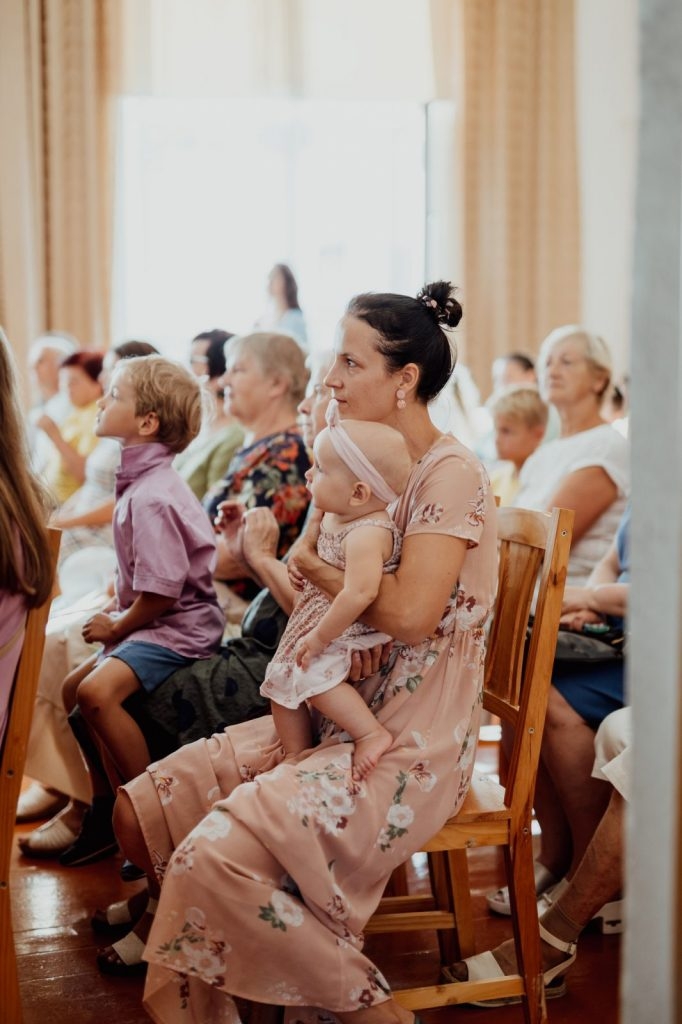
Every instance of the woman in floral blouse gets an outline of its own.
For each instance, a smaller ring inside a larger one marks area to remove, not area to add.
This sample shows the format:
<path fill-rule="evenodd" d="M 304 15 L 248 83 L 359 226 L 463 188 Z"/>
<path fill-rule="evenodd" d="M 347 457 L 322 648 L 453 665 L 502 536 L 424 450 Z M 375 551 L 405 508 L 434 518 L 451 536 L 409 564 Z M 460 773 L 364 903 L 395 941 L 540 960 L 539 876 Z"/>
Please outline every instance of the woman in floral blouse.
<path fill-rule="evenodd" d="M 279 558 L 283 556 L 302 530 L 310 498 L 304 475 L 311 463 L 297 424 L 297 407 L 304 396 L 309 375 L 302 350 L 290 336 L 262 332 L 234 338 L 226 346 L 226 372 L 223 379 L 225 408 L 245 430 L 244 445 L 235 453 L 224 477 L 205 497 L 203 504 L 212 519 L 219 516 L 238 531 L 245 510 L 260 506 L 270 506 L 280 526 Z M 219 534 L 216 579 L 229 583 L 231 590 L 249 601 L 261 588 L 249 578 L 250 570 L 245 560 L 236 559 L 232 549 Z"/>
<path fill-rule="evenodd" d="M 316 746 L 285 762 L 270 717 L 250 722 L 183 748 L 126 786 L 117 804 L 117 833 L 128 856 L 148 870 L 152 899 L 135 932 L 113 948 L 123 967 L 149 934 L 144 957 L 150 963 L 144 1003 L 155 1022 L 239 1021 L 233 997 L 296 1007 L 296 1020 L 313 1019 L 331 1010 L 346 1024 L 411 1023 L 412 1015 L 398 1006 L 379 970 L 362 954 L 363 930 L 393 869 L 412 855 L 461 804 L 470 781 L 477 736 L 484 655 L 484 625 L 493 600 L 496 575 L 495 511 L 487 477 L 477 458 L 452 436 L 441 434 L 429 419 L 427 404 L 447 382 L 455 359 L 443 326 L 456 326 L 462 314 L 448 283 L 427 285 L 417 298 L 369 293 L 352 299 L 341 325 L 335 359 L 326 381 L 339 403 L 341 416 L 387 423 L 403 432 L 415 464 L 407 488 L 391 511 L 404 536 L 402 559 L 395 575 L 386 576 L 365 621 L 396 638 L 387 666 L 358 685 L 369 706 L 393 736 L 392 745 L 368 779 L 354 783 L 351 773 L 352 742 L 329 721 L 318 721 Z M 333 596 L 342 585 L 341 574 L 318 559 L 313 528 L 295 551 L 293 567 Z"/>

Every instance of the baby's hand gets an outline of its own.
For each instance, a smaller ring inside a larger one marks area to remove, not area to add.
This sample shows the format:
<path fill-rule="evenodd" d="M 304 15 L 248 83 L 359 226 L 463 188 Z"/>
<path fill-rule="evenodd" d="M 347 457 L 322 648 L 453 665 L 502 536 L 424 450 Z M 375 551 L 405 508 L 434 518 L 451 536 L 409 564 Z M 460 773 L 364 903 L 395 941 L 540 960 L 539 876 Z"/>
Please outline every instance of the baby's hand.
<path fill-rule="evenodd" d="M 314 631 L 312 631 L 297 642 L 295 650 L 295 657 L 296 663 L 301 669 L 306 670 L 309 668 L 312 658 L 320 654 L 324 649 L 325 645 L 318 640 Z"/>
<path fill-rule="evenodd" d="M 106 644 L 112 643 L 118 639 L 116 631 L 116 618 L 103 612 L 98 612 L 85 623 L 82 629 L 82 637 L 89 643 L 98 642 L 102 642 Z"/>

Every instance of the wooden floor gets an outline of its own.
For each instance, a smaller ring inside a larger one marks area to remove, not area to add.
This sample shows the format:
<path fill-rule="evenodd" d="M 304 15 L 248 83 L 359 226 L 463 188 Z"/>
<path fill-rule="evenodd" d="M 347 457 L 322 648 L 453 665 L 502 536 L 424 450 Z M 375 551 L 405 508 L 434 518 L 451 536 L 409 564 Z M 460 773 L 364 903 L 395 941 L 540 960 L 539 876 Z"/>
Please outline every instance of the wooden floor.
<path fill-rule="evenodd" d="M 142 981 L 107 978 L 99 974 L 94 960 L 98 942 L 88 923 L 93 909 L 132 894 L 142 883 L 124 884 L 119 877 L 120 857 L 113 857 L 94 865 L 78 868 L 61 868 L 54 862 L 27 861 L 16 853 L 13 860 L 12 883 L 15 932 L 26 1024 L 148 1024 L 149 1019 L 141 1007 Z M 551 1024 L 615 1024 L 618 1020 L 617 1000 L 620 938 L 587 931 L 581 939 L 578 960 L 569 974 L 567 996 L 547 1004 Z M 393 941 L 384 936 L 371 936 L 365 949 L 394 987 L 431 982 L 438 977 L 438 958 L 434 933 L 420 933 Z M 488 914 L 483 894 L 503 881 L 501 862 L 494 851 L 481 850 L 470 854 L 471 879 L 476 908 L 478 949 L 491 948 L 510 934 L 509 921 Z M 520 1006 L 485 1010 L 466 1007 L 454 1007 L 422 1014 L 424 1024 L 521 1024 L 523 1018 Z M 415 857 L 412 866 L 414 888 L 426 885 L 424 857 Z M 491 752 L 480 746 L 481 767 L 489 767 Z M 34 826 L 17 826 L 17 835 Z"/>

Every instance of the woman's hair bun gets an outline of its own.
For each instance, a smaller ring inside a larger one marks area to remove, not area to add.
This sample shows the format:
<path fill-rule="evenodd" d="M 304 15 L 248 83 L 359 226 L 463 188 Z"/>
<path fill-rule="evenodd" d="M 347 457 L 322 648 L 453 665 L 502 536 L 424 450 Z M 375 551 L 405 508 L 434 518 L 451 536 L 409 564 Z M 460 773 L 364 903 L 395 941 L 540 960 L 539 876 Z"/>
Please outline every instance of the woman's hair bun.
<path fill-rule="evenodd" d="M 441 325 L 453 328 L 457 326 L 461 320 L 463 311 L 461 305 L 454 296 L 455 289 L 450 282 L 441 281 L 425 285 L 416 297 Z"/>

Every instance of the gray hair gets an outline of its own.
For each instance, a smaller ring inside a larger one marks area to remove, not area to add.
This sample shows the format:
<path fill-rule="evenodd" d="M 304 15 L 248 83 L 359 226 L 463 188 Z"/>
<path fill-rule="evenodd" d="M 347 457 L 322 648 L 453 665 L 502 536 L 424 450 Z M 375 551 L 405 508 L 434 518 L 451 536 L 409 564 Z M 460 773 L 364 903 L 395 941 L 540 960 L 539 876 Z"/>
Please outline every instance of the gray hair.
<path fill-rule="evenodd" d="M 613 372 L 613 362 L 610 348 L 603 338 L 580 325 L 565 325 L 555 329 L 545 338 L 540 347 L 537 363 L 541 374 L 544 370 L 548 359 L 551 352 L 557 344 L 563 341 L 574 338 L 582 343 L 585 357 L 593 370 L 603 373 L 605 380 L 602 396 L 608 388 Z"/>
<path fill-rule="evenodd" d="M 304 397 L 309 377 L 309 371 L 306 367 L 304 353 L 299 345 L 291 336 L 270 332 L 257 332 L 235 337 L 228 341 L 230 356 L 237 350 L 245 350 L 251 353 L 258 361 L 264 373 L 270 377 L 283 376 L 289 381 L 288 396 L 295 408 Z"/>

